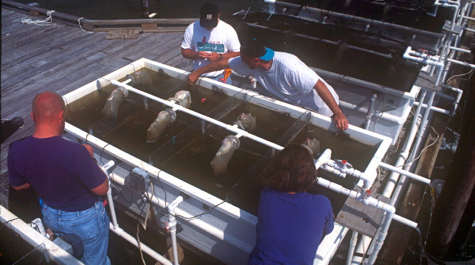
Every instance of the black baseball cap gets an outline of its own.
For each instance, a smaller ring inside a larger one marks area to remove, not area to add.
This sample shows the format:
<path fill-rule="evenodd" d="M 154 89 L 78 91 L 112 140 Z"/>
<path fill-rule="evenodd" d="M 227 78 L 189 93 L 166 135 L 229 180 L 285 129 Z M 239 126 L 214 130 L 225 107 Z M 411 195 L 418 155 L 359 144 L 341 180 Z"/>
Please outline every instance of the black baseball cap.
<path fill-rule="evenodd" d="M 250 38 L 246 40 L 241 44 L 241 54 L 247 57 L 254 58 L 258 58 L 264 61 L 269 61 L 273 59 L 275 53 L 272 49 L 265 47 L 263 43 L 257 38 Z"/>
<path fill-rule="evenodd" d="M 212 3 L 206 3 L 201 7 L 200 12 L 200 26 L 204 28 L 213 28 L 217 26 L 218 22 L 219 9 L 218 6 Z"/>

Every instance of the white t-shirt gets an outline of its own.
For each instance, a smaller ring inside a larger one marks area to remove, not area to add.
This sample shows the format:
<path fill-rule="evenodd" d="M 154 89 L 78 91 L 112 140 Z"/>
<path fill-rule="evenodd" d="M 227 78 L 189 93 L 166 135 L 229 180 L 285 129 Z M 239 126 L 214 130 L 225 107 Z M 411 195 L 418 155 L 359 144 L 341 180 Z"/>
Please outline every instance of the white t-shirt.
<path fill-rule="evenodd" d="M 240 43 L 236 32 L 233 27 L 223 21 L 219 20 L 217 26 L 210 31 L 200 26 L 200 22 L 198 21 L 191 24 L 186 29 L 182 43 L 181 48 L 192 50 L 196 52 L 200 51 L 213 52 L 223 54 L 229 52 L 240 52 Z M 193 66 L 195 70 L 212 63 L 208 60 L 193 59 Z M 216 77 L 224 71 L 220 71 L 212 72 L 204 74 L 203 76 Z"/>
<path fill-rule="evenodd" d="M 259 68 L 253 69 L 249 68 L 244 62 L 242 62 L 240 57 L 231 58 L 228 63 L 232 70 L 242 75 L 249 75 L 255 77 L 257 81 L 264 89 L 259 89 L 260 93 L 266 96 L 272 97 L 291 104 L 311 108 L 326 116 L 331 116 L 333 113 L 320 97 L 314 88 L 315 85 L 319 79 L 326 85 L 333 96 L 337 104 L 339 104 L 339 98 L 334 89 L 296 56 L 285 52 L 275 52 L 271 68 L 267 71 Z"/>

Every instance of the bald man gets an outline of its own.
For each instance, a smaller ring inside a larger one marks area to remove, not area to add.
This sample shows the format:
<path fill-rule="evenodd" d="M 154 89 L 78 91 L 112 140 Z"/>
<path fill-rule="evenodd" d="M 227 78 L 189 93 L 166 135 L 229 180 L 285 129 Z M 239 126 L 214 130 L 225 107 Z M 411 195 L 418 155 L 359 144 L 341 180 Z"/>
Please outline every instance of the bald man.
<path fill-rule="evenodd" d="M 15 190 L 21 190 L 33 187 L 43 201 L 42 212 L 45 225 L 59 236 L 71 233 L 77 234 L 82 239 L 84 246 L 84 254 L 80 261 L 86 264 L 111 264 L 107 256 L 109 229 L 109 220 L 99 196 L 108 193 L 108 178 L 94 161 L 88 148 L 83 145 L 66 140 L 61 137 L 65 126 L 64 112 L 65 106 L 63 99 L 58 94 L 51 92 L 43 92 L 35 97 L 33 101 L 31 116 L 35 124 L 35 130 L 32 136 L 16 142 L 11 146 L 8 157 L 8 170 L 10 183 Z"/>

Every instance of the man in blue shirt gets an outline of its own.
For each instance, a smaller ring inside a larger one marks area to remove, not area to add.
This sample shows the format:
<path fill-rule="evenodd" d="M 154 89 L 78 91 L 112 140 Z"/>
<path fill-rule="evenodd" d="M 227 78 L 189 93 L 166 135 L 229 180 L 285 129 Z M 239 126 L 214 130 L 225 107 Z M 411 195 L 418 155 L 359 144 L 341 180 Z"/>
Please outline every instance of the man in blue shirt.
<path fill-rule="evenodd" d="M 63 99 L 58 94 L 51 92 L 44 92 L 34 97 L 31 116 L 35 124 L 35 131 L 33 135 L 23 140 L 17 141 L 11 146 L 8 157 L 9 182 L 15 190 L 21 190 L 33 187 L 43 201 L 42 212 L 45 226 L 51 229 L 55 234 L 62 235 L 75 232 L 82 239 L 84 246 L 84 254 L 81 261 L 87 264 L 111 264 L 107 256 L 109 227 L 109 220 L 99 196 L 108 193 L 108 181 L 107 177 L 94 160 L 87 148 L 83 145 L 66 140 L 60 137 L 64 130 L 65 122 L 64 116 L 65 106 Z"/>

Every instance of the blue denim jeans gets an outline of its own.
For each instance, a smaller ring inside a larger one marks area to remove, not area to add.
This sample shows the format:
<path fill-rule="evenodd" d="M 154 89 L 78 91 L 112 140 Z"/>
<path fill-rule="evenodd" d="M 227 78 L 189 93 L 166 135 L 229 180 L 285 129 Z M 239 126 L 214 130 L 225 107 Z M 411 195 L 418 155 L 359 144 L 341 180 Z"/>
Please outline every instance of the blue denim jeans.
<path fill-rule="evenodd" d="M 86 210 L 78 212 L 68 212 L 54 209 L 49 207 L 44 203 L 42 209 L 43 217 L 45 226 L 51 229 L 55 234 L 60 235 L 70 233 L 74 233 L 83 239 L 84 247 L 84 254 L 81 260 L 84 264 L 99 265 L 110 265 L 110 261 L 107 256 L 109 233 L 109 218 L 103 206 L 102 202 L 96 202 L 94 206 Z"/>

